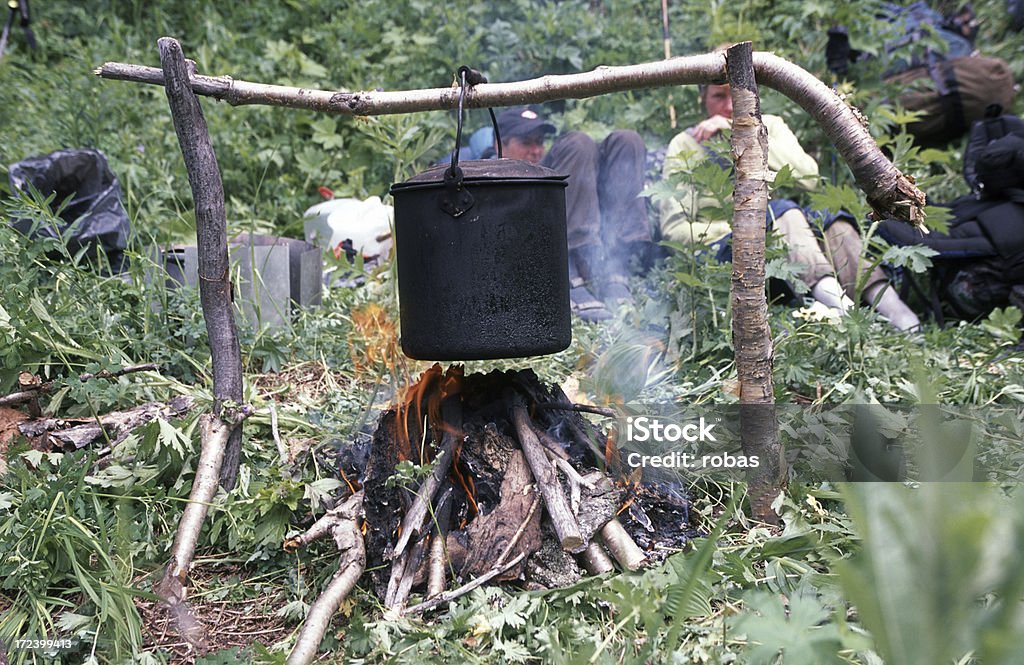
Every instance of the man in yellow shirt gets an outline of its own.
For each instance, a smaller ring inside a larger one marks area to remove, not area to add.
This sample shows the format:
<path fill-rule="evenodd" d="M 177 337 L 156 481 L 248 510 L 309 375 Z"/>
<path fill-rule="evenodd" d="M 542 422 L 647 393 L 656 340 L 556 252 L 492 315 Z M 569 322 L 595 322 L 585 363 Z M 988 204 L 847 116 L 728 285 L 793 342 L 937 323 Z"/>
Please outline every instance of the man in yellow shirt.
<path fill-rule="evenodd" d="M 853 219 L 845 213 L 825 214 L 823 240 L 816 236 L 804 210 L 791 200 L 774 199 L 769 203 L 768 222 L 785 239 L 791 263 L 805 266 L 799 276 L 811 289 L 812 297 L 826 305 L 844 311 L 852 306 L 858 272 L 864 268 L 861 263 L 863 244 Z M 707 118 L 673 138 L 669 145 L 663 171 L 666 178 L 682 171 L 688 171 L 704 160 L 713 159 L 728 169 L 732 165 L 706 147 L 706 142 L 732 126 L 732 98 L 728 85 L 709 85 L 701 89 L 701 100 L 707 112 Z M 694 189 L 683 185 L 675 198 L 663 202 L 661 208 L 661 232 L 665 239 L 681 242 L 714 242 L 726 237 L 730 231 L 730 221 L 710 218 L 702 212 L 715 204 Z M 761 118 L 768 132 L 768 164 L 772 177 L 787 164 L 795 180 L 803 189 L 812 190 L 818 182 L 818 167 L 814 159 L 804 151 L 796 137 L 780 117 L 766 114 Z M 868 275 L 861 297 L 898 329 L 907 330 L 919 328 L 920 321 L 891 288 L 885 273 L 876 266 Z M 823 248 L 826 243 L 830 260 Z"/>

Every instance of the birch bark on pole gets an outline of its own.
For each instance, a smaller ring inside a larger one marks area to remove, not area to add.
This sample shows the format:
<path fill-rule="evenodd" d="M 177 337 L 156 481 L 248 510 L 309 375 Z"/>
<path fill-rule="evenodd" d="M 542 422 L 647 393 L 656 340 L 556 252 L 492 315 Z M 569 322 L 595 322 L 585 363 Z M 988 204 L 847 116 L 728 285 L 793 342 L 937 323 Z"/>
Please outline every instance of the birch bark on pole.
<path fill-rule="evenodd" d="M 233 311 L 223 186 L 217 160 L 201 108 L 191 86 L 190 73 L 179 43 L 173 38 L 165 37 L 158 40 L 158 45 L 168 101 L 176 133 L 187 171 L 195 205 L 200 299 L 211 351 L 214 403 L 214 414 L 219 415 L 225 400 L 240 405 L 243 395 L 241 355 Z M 229 436 L 219 474 L 220 485 L 229 491 L 234 487 L 240 462 L 242 427 L 236 427 Z"/>
<path fill-rule="evenodd" d="M 784 456 L 778 438 L 772 379 L 773 349 L 768 323 L 765 278 L 766 211 L 769 197 L 767 132 L 761 120 L 760 103 L 754 73 L 751 42 L 743 42 L 729 48 L 726 55 L 728 77 L 733 103 L 732 150 L 735 167 L 734 213 L 732 225 L 733 251 L 731 299 L 733 313 L 733 338 L 740 391 L 740 431 L 744 453 L 748 456 L 757 455 L 761 465 L 748 479 L 752 515 L 760 520 L 776 524 L 778 517 L 770 507 L 785 478 Z"/>

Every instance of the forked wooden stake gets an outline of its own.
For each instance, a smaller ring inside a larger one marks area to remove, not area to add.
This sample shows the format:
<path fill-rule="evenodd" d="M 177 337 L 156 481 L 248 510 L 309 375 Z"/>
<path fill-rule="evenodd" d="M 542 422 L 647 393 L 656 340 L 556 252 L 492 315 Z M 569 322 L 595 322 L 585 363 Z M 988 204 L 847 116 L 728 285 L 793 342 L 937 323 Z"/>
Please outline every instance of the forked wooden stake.
<path fill-rule="evenodd" d="M 334 539 L 341 555 L 338 570 L 328 586 L 311 606 L 287 661 L 287 665 L 306 665 L 314 660 L 319 645 L 337 609 L 354 588 L 365 569 L 366 559 L 364 540 L 360 529 L 363 510 L 363 493 L 359 492 L 325 515 L 305 534 L 291 542 L 296 545 L 308 543 L 320 536 L 330 533 Z"/>
<path fill-rule="evenodd" d="M 732 153 L 736 156 L 735 176 L 731 305 L 737 376 L 740 384 L 740 432 L 744 453 L 762 460 L 761 466 L 749 477 L 752 515 L 758 520 L 778 524 L 779 517 L 770 506 L 786 483 L 785 461 L 778 435 L 772 375 L 773 347 L 768 321 L 768 308 L 765 290 L 766 269 L 765 256 L 765 217 L 769 199 L 767 131 L 761 120 L 760 104 L 750 41 L 730 47 L 726 55 L 733 109 Z"/>
<path fill-rule="evenodd" d="M 165 37 L 158 40 L 166 92 L 173 122 L 191 186 L 195 206 L 200 300 L 211 352 L 214 402 L 214 413 L 219 415 L 225 402 L 240 404 L 243 398 L 242 365 L 240 349 L 233 311 L 223 185 L 216 156 L 199 102 L 191 87 L 191 75 L 180 45 L 175 39 Z M 235 486 L 241 453 L 241 429 L 233 429 L 229 434 L 220 471 L 220 484 L 229 490 Z"/>

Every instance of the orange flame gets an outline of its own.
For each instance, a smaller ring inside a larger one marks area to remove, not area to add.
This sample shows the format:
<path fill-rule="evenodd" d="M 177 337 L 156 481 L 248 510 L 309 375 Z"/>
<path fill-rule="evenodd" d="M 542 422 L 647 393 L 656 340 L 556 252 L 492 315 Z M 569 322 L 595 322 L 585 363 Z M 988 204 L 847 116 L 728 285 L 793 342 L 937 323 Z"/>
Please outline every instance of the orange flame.
<path fill-rule="evenodd" d="M 396 440 L 398 444 L 397 456 L 399 461 L 410 459 L 420 464 L 427 464 L 433 460 L 434 450 L 425 444 L 430 440 L 426 432 L 432 432 L 435 440 L 440 440 L 443 435 L 461 437 L 463 432 L 443 419 L 442 406 L 445 400 L 459 395 L 463 390 L 464 370 L 463 366 L 452 366 L 443 372 L 440 364 L 435 364 L 423 373 L 415 383 L 405 389 L 395 409 L 398 428 Z M 478 511 L 475 499 L 475 487 L 472 478 L 462 473 L 458 466 L 460 446 L 456 446 L 450 476 L 466 493 L 473 515 Z"/>
<path fill-rule="evenodd" d="M 440 440 L 444 435 L 462 437 L 463 433 L 451 423 L 444 421 L 443 406 L 445 400 L 460 395 L 463 389 L 464 367 L 455 365 L 443 371 L 439 364 L 435 364 L 423 373 L 416 382 L 405 389 L 395 408 L 398 429 L 396 438 L 398 445 L 397 456 L 399 461 L 410 459 L 421 464 L 427 464 L 433 460 L 435 450 L 426 444 L 430 439 L 426 432 L 432 432 L 434 440 Z M 463 473 L 459 466 L 461 443 L 455 446 L 449 478 L 466 493 L 470 509 L 469 518 L 478 513 L 478 507 L 475 498 L 475 484 L 470 474 Z"/>
<path fill-rule="evenodd" d="M 357 378 L 365 374 L 376 377 L 386 368 L 391 370 L 392 375 L 397 375 L 395 370 L 402 361 L 398 345 L 397 325 L 387 309 L 376 303 L 370 303 L 351 311 L 352 329 L 348 336 L 348 341 L 354 372 Z"/>
<path fill-rule="evenodd" d="M 620 483 L 626 486 L 626 499 L 616 513 L 616 516 L 620 515 L 628 509 L 635 499 L 640 488 L 642 477 L 642 468 L 635 468 L 631 474 Z"/>
<path fill-rule="evenodd" d="M 424 423 L 423 414 L 424 402 L 427 402 L 428 413 L 430 409 L 430 403 L 436 399 L 435 385 L 441 376 L 441 365 L 435 364 L 421 375 L 420 379 L 405 390 L 401 400 L 395 408 L 398 426 L 398 440 L 399 448 L 397 452 L 398 460 L 401 461 L 413 459 L 410 428 L 415 427 L 415 432 L 428 423 Z M 426 462 L 421 455 L 417 455 L 414 461 L 422 464 Z"/>
<path fill-rule="evenodd" d="M 617 429 L 614 425 L 610 427 L 606 436 L 604 455 L 606 467 L 611 473 L 613 477 L 619 477 L 621 471 L 620 458 L 616 443 L 617 439 Z"/>
<path fill-rule="evenodd" d="M 475 497 L 475 484 L 471 475 L 462 473 L 459 467 L 459 458 L 461 451 L 461 446 L 456 449 L 452 465 L 452 474 L 467 496 L 470 510 L 467 516 L 470 519 L 477 514 L 479 510 Z"/>
<path fill-rule="evenodd" d="M 343 469 L 339 469 L 339 471 L 343 481 L 345 482 L 349 489 L 352 494 L 355 494 L 358 490 L 359 484 L 358 480 L 354 483 L 348 478 Z"/>

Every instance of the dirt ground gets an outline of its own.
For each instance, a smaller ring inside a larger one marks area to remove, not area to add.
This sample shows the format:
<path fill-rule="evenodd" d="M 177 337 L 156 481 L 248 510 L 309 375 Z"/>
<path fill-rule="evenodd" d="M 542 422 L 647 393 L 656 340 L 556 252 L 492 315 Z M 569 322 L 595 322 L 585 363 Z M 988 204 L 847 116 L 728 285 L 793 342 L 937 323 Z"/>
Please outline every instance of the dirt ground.
<path fill-rule="evenodd" d="M 203 655 L 237 647 L 245 654 L 248 647 L 256 643 L 268 648 L 287 637 L 296 627 L 277 614 L 284 604 L 283 595 L 274 585 L 264 584 L 268 588 L 258 595 L 242 598 L 214 598 L 219 593 L 248 584 L 245 580 L 233 581 L 225 588 L 225 581 L 238 573 L 236 569 L 194 569 L 190 584 L 191 595 L 187 602 L 193 614 L 206 630 L 206 649 L 197 649 L 185 641 L 178 632 L 176 622 L 161 603 L 137 598 L 135 602 L 143 621 L 143 644 L 146 649 L 158 648 L 168 652 L 172 665 L 191 665 Z"/>

